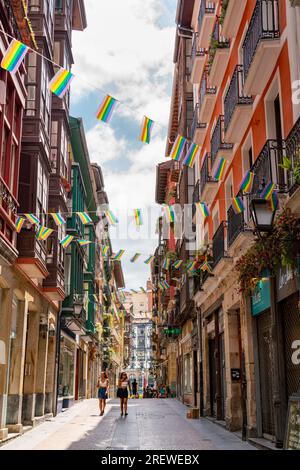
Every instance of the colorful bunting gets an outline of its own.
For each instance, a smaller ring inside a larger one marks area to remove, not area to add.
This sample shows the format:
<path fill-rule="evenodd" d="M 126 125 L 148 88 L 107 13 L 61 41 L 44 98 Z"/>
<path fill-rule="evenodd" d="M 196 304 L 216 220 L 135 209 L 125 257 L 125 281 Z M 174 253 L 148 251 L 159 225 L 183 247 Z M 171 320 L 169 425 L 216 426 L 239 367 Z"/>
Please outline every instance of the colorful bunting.
<path fill-rule="evenodd" d="M 135 263 L 140 256 L 141 256 L 141 253 L 136 253 L 130 260 L 131 263 Z"/>
<path fill-rule="evenodd" d="M 68 248 L 68 247 L 72 242 L 74 240 L 74 236 L 68 235 L 66 237 L 62 239 L 60 243 L 63 247 L 64 248 Z"/>
<path fill-rule="evenodd" d="M 143 262 L 147 265 L 149 265 L 153 261 L 155 257 L 153 256 L 151 256 Z"/>
<path fill-rule="evenodd" d="M 43 226 L 40 226 L 38 231 L 37 236 L 38 240 L 47 240 L 47 238 L 55 231 L 53 230 Z"/>
<path fill-rule="evenodd" d="M 227 161 L 222 157 L 220 160 L 219 164 L 215 173 L 214 178 L 217 181 L 221 181 L 224 173 L 225 168 Z"/>
<path fill-rule="evenodd" d="M 276 185 L 270 181 L 269 182 L 260 194 L 261 199 L 270 200 L 273 193 Z"/>
<path fill-rule="evenodd" d="M 163 281 L 160 281 L 158 285 L 161 290 L 164 291 L 166 289 L 164 284 Z"/>
<path fill-rule="evenodd" d="M 113 211 L 107 210 L 109 211 L 105 211 L 105 213 L 106 217 L 111 225 L 116 225 L 118 222 L 118 220 L 112 212 Z"/>
<path fill-rule="evenodd" d="M 168 270 L 170 266 L 171 260 L 168 258 L 167 257 L 164 261 L 163 265 L 163 269 Z"/>
<path fill-rule="evenodd" d="M 209 211 L 208 207 L 205 202 L 199 202 L 195 204 L 197 205 L 196 206 L 200 211 L 205 220 L 208 216 L 209 218 Z"/>
<path fill-rule="evenodd" d="M 170 287 L 170 286 L 166 280 L 163 280 L 162 282 L 165 288 L 165 289 L 169 289 Z"/>
<path fill-rule="evenodd" d="M 91 223 L 92 223 L 92 220 L 90 216 L 85 212 L 77 212 L 77 214 L 79 218 L 84 225 Z"/>
<path fill-rule="evenodd" d="M 142 287 L 140 287 L 141 292 L 145 294 L 146 294 L 146 290 Z"/>
<path fill-rule="evenodd" d="M 138 292 L 136 290 L 132 289 L 130 289 L 132 293 L 137 294 Z"/>
<path fill-rule="evenodd" d="M 240 214 L 245 211 L 245 206 L 242 197 L 239 196 L 232 199 L 232 206 L 235 213 L 236 214 Z"/>
<path fill-rule="evenodd" d="M 151 139 L 152 132 L 154 125 L 154 121 L 149 118 L 145 116 L 144 116 L 142 124 L 141 132 L 140 137 L 141 142 L 149 144 Z"/>
<path fill-rule="evenodd" d="M 102 249 L 102 255 L 105 256 L 107 255 L 109 248 L 109 246 L 103 246 Z"/>
<path fill-rule="evenodd" d="M 185 147 L 185 146 L 187 139 L 182 136 L 178 135 L 176 139 L 172 148 L 170 156 L 173 160 L 178 161 L 180 161 L 182 157 Z"/>
<path fill-rule="evenodd" d="M 41 225 L 40 224 L 40 220 L 33 214 L 25 214 L 26 217 L 31 224 Z"/>
<path fill-rule="evenodd" d="M 91 241 L 86 240 L 82 239 L 78 239 L 77 241 L 80 246 L 86 246 L 92 243 Z"/>
<path fill-rule="evenodd" d="M 51 213 L 51 215 L 54 221 L 57 226 L 61 226 L 65 224 L 66 222 L 66 220 L 60 215 L 62 214 L 56 213 Z"/>
<path fill-rule="evenodd" d="M 104 99 L 98 111 L 97 115 L 97 119 L 102 121 L 108 124 L 112 116 L 112 114 L 118 102 L 119 101 L 109 95 L 107 95 Z"/>
<path fill-rule="evenodd" d="M 241 184 L 240 190 L 244 192 L 245 193 L 251 193 L 253 185 L 254 179 L 254 173 L 250 171 L 248 171 L 245 176 Z"/>
<path fill-rule="evenodd" d="M 174 223 L 175 221 L 175 214 L 173 206 L 165 206 L 165 210 L 167 218 L 169 222 L 170 223 Z"/>
<path fill-rule="evenodd" d="M 178 260 L 174 262 L 173 267 L 176 269 L 180 269 L 181 266 L 183 262 L 182 260 Z"/>
<path fill-rule="evenodd" d="M 143 225 L 142 217 L 141 213 L 141 209 L 134 209 L 134 215 L 136 226 L 139 227 Z"/>
<path fill-rule="evenodd" d="M 212 269 L 207 261 L 205 261 L 200 267 L 201 270 L 204 271 L 208 271 L 210 274 L 212 271 Z"/>
<path fill-rule="evenodd" d="M 279 200 L 278 193 L 277 191 L 273 191 L 273 192 L 270 199 L 270 204 L 272 211 L 275 211 L 279 209 Z"/>
<path fill-rule="evenodd" d="M 119 250 L 113 257 L 113 260 L 116 261 L 120 261 L 122 257 L 125 252 L 125 250 L 121 250 L 123 249 Z"/>
<path fill-rule="evenodd" d="M 196 267 L 197 263 L 196 261 L 190 261 L 187 265 L 187 271 L 191 272 L 194 271 L 195 267 Z"/>
<path fill-rule="evenodd" d="M 194 164 L 195 164 L 195 160 L 200 151 L 200 147 L 198 144 L 192 143 L 189 148 L 183 161 L 183 164 L 191 168 L 193 168 Z"/>
<path fill-rule="evenodd" d="M 25 219 L 21 217 L 17 217 L 15 225 L 15 229 L 17 233 L 20 233 L 22 229 L 24 223 L 26 219 Z"/>
<path fill-rule="evenodd" d="M 55 74 L 55 75 L 49 83 L 49 87 L 52 93 L 53 93 L 60 98 L 64 98 L 63 97 L 67 91 L 74 76 L 72 73 L 62 68 Z"/>
<path fill-rule="evenodd" d="M 2 59 L 1 63 L 1 67 L 6 70 L 14 74 L 18 69 L 20 65 L 28 50 L 28 47 L 19 41 L 15 39 L 13 39 L 5 53 Z"/>

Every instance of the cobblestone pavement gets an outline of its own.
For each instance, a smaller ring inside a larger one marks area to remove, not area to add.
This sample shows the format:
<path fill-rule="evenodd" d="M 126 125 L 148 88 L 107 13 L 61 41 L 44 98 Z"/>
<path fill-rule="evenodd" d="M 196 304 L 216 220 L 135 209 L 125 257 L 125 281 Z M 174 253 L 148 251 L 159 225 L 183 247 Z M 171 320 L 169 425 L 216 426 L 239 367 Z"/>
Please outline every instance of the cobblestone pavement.
<path fill-rule="evenodd" d="M 92 399 L 81 402 L 54 418 L 45 422 L 32 430 L 2 446 L 0 450 L 105 450 L 133 450 L 137 449 L 154 450 L 202 450 L 206 449 L 255 450 L 250 444 L 241 441 L 238 436 L 205 419 L 195 420 L 186 419 L 187 408 L 175 399 L 157 399 L 129 400 L 128 418 L 120 417 L 119 405 L 117 400 L 109 401 L 106 408 L 106 413 L 103 417 L 99 416 L 97 400 Z"/>

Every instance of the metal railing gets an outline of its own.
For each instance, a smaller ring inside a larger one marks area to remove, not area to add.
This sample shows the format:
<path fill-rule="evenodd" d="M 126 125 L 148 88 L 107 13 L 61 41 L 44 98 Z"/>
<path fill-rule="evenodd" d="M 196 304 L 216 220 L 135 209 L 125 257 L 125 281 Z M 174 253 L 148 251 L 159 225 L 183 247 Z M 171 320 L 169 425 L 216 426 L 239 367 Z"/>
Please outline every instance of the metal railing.
<path fill-rule="evenodd" d="M 189 133 L 190 139 L 191 137 L 192 141 L 195 136 L 195 133 L 197 129 L 204 129 L 206 128 L 206 124 L 204 123 L 200 123 L 199 118 L 199 103 L 197 103 L 194 111 L 193 118 L 190 128 Z"/>
<path fill-rule="evenodd" d="M 208 71 L 207 67 L 204 71 L 201 82 L 199 93 L 199 110 L 201 109 L 205 96 L 210 94 L 211 95 L 216 94 L 216 87 L 209 87 L 208 84 Z"/>
<path fill-rule="evenodd" d="M 225 222 L 221 222 L 220 226 L 219 226 L 214 235 L 212 244 L 213 246 L 213 266 L 216 267 L 216 266 L 219 262 L 225 255 Z"/>
<path fill-rule="evenodd" d="M 279 22 L 279 7 L 278 0 L 257 0 L 257 1 L 243 44 L 243 54 L 244 76 L 247 78 L 252 63 L 258 46 L 260 41 L 266 39 L 276 39 L 280 37 Z"/>
<path fill-rule="evenodd" d="M 236 107 L 238 105 L 250 105 L 254 102 L 251 96 L 246 96 L 243 91 L 244 83 L 243 65 L 237 65 L 233 75 L 226 95 L 224 101 L 224 121 L 225 133 L 228 128 Z"/>
<path fill-rule="evenodd" d="M 205 57 L 205 53 L 206 53 L 204 48 L 199 48 L 197 47 L 197 43 L 199 35 L 198 33 L 194 33 L 193 38 L 192 49 L 192 53 L 190 63 L 190 73 L 191 73 L 194 66 L 195 60 L 198 57 Z"/>
<path fill-rule="evenodd" d="M 245 224 L 244 211 L 239 214 L 237 214 L 234 210 L 232 206 L 231 206 L 227 212 L 227 233 L 228 247 L 230 247 L 236 239 L 240 233 L 242 233 L 245 229 Z M 239 193 L 238 196 L 242 196 L 242 193 Z"/>
<path fill-rule="evenodd" d="M 204 191 L 205 187 L 207 183 L 215 181 L 211 178 L 210 167 L 210 161 L 211 157 L 209 153 L 206 153 L 201 169 L 200 174 L 200 185 L 199 190 L 200 194 L 199 201 Z"/>
<path fill-rule="evenodd" d="M 294 193 L 297 188 L 298 188 L 299 184 L 295 179 L 295 168 L 297 172 L 300 167 L 300 117 L 295 124 L 292 130 L 286 140 L 286 156 L 290 159 L 291 163 L 291 170 L 288 174 L 288 180 L 287 182 L 290 195 Z"/>
<path fill-rule="evenodd" d="M 213 167 L 215 161 L 219 150 L 228 150 L 233 148 L 233 144 L 225 142 L 225 138 L 224 136 L 225 132 L 224 123 L 224 117 L 225 116 L 221 115 L 219 117 L 213 133 L 212 135 L 211 144 L 211 166 Z"/>
<path fill-rule="evenodd" d="M 215 4 L 212 2 L 207 1 L 205 0 L 201 0 L 198 19 L 198 31 L 200 32 L 202 27 L 204 16 L 207 14 L 214 14 L 215 12 Z"/>
<path fill-rule="evenodd" d="M 195 204 L 199 202 L 200 200 L 200 180 L 198 180 L 195 185 L 195 187 L 193 193 L 193 202 L 192 215 L 193 219 L 196 212 L 196 208 Z"/>

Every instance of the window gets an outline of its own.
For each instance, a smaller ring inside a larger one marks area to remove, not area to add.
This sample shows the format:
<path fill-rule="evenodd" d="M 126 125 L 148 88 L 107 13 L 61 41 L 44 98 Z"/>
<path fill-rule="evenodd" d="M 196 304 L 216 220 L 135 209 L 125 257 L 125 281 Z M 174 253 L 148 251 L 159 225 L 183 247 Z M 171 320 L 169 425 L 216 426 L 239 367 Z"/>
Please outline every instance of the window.
<path fill-rule="evenodd" d="M 40 0 L 29 0 L 28 3 L 29 12 L 39 12 L 40 10 Z"/>
<path fill-rule="evenodd" d="M 44 122 L 46 133 L 49 134 L 50 115 L 50 111 L 51 93 L 49 87 L 48 89 L 49 76 L 48 71 L 48 67 L 45 61 L 43 60 L 41 64 L 42 69 L 41 74 L 41 96 L 40 115 Z"/>
<path fill-rule="evenodd" d="M 40 161 L 38 161 L 37 182 L 37 213 L 42 225 L 46 225 L 47 200 L 48 198 L 48 182 L 47 178 L 46 173 Z"/>
<path fill-rule="evenodd" d="M 57 156 L 58 136 L 58 121 L 52 121 L 51 126 L 51 155 L 50 160 L 52 171 L 56 172 L 57 166 Z"/>

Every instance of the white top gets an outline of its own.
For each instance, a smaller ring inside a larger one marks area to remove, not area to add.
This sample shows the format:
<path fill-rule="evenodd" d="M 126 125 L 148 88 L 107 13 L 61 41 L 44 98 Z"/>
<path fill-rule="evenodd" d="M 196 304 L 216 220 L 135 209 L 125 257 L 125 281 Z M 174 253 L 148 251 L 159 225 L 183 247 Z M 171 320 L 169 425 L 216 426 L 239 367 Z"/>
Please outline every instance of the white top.
<path fill-rule="evenodd" d="M 121 386 L 122 388 L 126 388 L 128 385 L 128 380 L 126 381 L 121 382 Z"/>
<path fill-rule="evenodd" d="M 106 380 L 103 382 L 99 381 L 99 387 L 106 388 L 108 385 L 108 379 L 104 379 Z"/>

